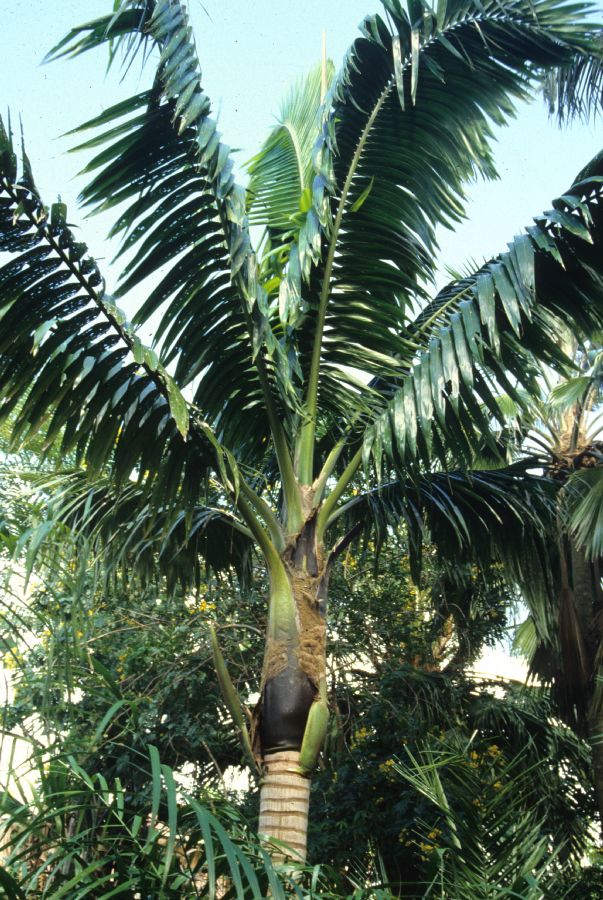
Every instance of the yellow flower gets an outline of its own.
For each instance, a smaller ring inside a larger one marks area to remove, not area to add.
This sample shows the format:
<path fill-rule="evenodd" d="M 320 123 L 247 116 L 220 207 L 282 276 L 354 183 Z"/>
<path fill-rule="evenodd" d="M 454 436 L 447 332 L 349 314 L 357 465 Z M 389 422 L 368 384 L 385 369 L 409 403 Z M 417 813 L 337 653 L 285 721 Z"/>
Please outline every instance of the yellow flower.
<path fill-rule="evenodd" d="M 493 758 L 495 758 L 501 754 L 499 747 L 495 744 L 488 746 L 488 754 Z"/>
<path fill-rule="evenodd" d="M 196 610 L 191 610 L 191 612 L 195 611 L 200 613 L 204 613 L 210 610 L 214 610 L 216 606 L 215 603 L 209 603 L 204 597 L 199 603 L 196 608 Z"/>
<path fill-rule="evenodd" d="M 496 781 L 493 785 L 493 789 L 496 790 L 501 790 L 503 787 L 503 785 L 501 781 Z"/>
<path fill-rule="evenodd" d="M 369 735 L 369 729 L 363 726 L 355 731 L 353 735 L 353 744 L 358 744 L 364 742 Z"/>
<path fill-rule="evenodd" d="M 3 663 L 5 668 L 15 670 L 24 659 L 23 654 L 19 650 L 17 646 L 12 646 L 9 652 L 5 653 L 3 657 Z"/>
<path fill-rule="evenodd" d="M 392 770 L 395 764 L 393 759 L 390 758 L 379 764 L 379 771 L 386 775 L 388 778 L 392 778 L 393 774 Z"/>

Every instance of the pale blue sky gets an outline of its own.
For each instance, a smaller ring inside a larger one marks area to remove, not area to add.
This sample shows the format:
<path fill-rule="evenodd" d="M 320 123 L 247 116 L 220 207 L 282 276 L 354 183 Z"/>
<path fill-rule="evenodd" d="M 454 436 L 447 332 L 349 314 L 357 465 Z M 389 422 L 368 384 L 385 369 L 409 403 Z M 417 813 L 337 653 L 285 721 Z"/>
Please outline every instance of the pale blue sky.
<path fill-rule="evenodd" d="M 239 149 L 241 162 L 256 151 L 289 84 L 319 60 L 322 29 L 327 31 L 329 53 L 337 67 L 363 16 L 380 8 L 378 0 L 301 0 L 285 3 L 279 0 L 189 0 L 206 89 L 220 118 L 224 141 Z M 141 74 L 137 64 L 123 85 L 114 74 L 104 79 L 105 52 L 90 54 L 76 61 L 39 65 L 45 53 L 71 26 L 107 12 L 111 0 L 29 0 L 21 5 L 12 0 L 0 0 L 2 30 L 0 61 L 0 109 L 10 108 L 14 117 L 22 114 L 27 145 L 39 186 L 48 203 L 60 192 L 69 205 L 71 222 L 83 221 L 74 208 L 79 181 L 72 178 L 86 159 L 66 154 L 71 139 L 57 139 L 59 135 L 137 88 L 146 86 L 149 72 Z M 533 217 L 549 206 L 551 199 L 564 191 L 583 164 L 603 146 L 603 126 L 600 120 L 594 128 L 581 126 L 562 131 L 549 121 L 543 103 L 523 108 L 517 120 L 500 134 L 497 156 L 501 182 L 471 187 L 470 221 L 454 236 L 442 235 L 442 262 L 460 264 L 468 257 L 482 258 L 504 249 L 506 242 Z M 97 257 L 109 253 L 101 238 L 108 223 L 86 222 L 81 233 Z"/>

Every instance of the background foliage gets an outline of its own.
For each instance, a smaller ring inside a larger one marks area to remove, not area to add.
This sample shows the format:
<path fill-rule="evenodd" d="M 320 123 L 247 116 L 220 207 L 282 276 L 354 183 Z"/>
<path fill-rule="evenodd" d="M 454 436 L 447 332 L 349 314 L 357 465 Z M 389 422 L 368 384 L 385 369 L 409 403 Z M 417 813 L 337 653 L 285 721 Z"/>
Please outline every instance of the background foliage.
<path fill-rule="evenodd" d="M 274 873 L 248 826 L 256 814 L 257 789 L 236 790 L 243 760 L 216 682 L 207 627 L 213 623 L 240 694 L 253 699 L 262 644 L 261 625 L 265 601 L 261 570 L 243 590 L 237 581 L 208 572 L 196 591 L 168 591 L 162 577 L 144 583 L 116 569 L 109 578 L 95 562 L 88 545 L 58 527 L 32 556 L 43 512 L 42 491 L 31 469 L 16 477 L 13 466 L 3 483 L 5 571 L 0 638 L 12 689 L 3 714 L 3 732 L 25 734 L 32 742 L 27 767 L 34 769 L 34 804 L 25 792 L 24 767 L 14 772 L 4 802 L 9 871 L 27 896 L 61 896 L 76 876 L 83 896 L 103 896 L 119 884 L 123 891 L 156 890 L 159 897 L 195 896 L 211 873 L 211 853 L 199 850 L 199 836 L 211 834 L 216 844 L 216 876 L 238 896 L 260 896 L 268 877 L 287 881 L 286 871 Z M 329 648 L 329 700 L 334 715 L 312 794 L 311 858 L 322 865 L 295 888 L 319 896 L 375 896 L 378 890 L 422 898 L 434 883 L 485 898 L 528 875 L 518 888 L 521 897 L 541 896 L 541 887 L 575 882 L 594 813 L 587 746 L 555 721 L 553 701 L 545 690 L 474 679 L 466 669 L 486 645 L 504 637 L 516 598 L 497 564 L 485 569 L 474 563 L 457 567 L 456 576 L 426 547 L 419 584 L 412 581 L 408 548 L 402 535 L 382 549 L 376 571 L 374 545 L 347 551 L 331 585 L 332 638 Z M 523 823 L 514 854 L 494 852 L 501 832 L 511 847 L 509 821 Z M 157 830 L 131 837 L 151 815 L 159 818 Z M 475 864 L 492 853 L 492 869 L 486 879 Z M 22 578 L 27 560 L 33 566 L 25 601 Z M 436 775 L 441 793 L 436 803 L 428 781 Z M 170 829 L 174 829 L 170 860 L 164 860 Z M 21 546 L 21 566 L 8 555 Z M 242 888 L 231 879 L 239 866 Z M 366 636 L 358 653 L 358 633 Z"/>

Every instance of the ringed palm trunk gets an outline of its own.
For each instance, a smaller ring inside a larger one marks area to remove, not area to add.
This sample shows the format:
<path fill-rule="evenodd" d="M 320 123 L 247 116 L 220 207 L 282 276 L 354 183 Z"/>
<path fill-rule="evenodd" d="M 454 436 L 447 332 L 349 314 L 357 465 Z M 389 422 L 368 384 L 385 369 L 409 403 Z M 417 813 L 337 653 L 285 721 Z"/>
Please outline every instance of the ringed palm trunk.
<path fill-rule="evenodd" d="M 263 777 L 261 786 L 259 832 L 288 846 L 293 857 L 302 862 L 306 857 L 311 771 L 312 763 L 307 758 L 319 752 L 324 734 L 315 733 L 313 747 L 308 740 L 308 720 L 313 706 L 323 704 L 326 717 L 325 677 L 326 673 L 326 569 L 321 548 L 315 548 L 313 528 L 306 526 L 295 543 L 281 555 L 282 568 L 272 574 L 267 641 L 263 667 L 261 697 L 256 714 L 255 747 L 262 756 Z M 287 856 L 287 851 L 276 844 L 272 849 L 273 857 Z"/>
<path fill-rule="evenodd" d="M 593 769 L 593 777 L 596 803 L 599 816 L 600 834 L 600 841 L 603 845 L 603 713 L 599 712 L 599 714 L 591 718 L 589 732 Z"/>
<path fill-rule="evenodd" d="M 580 647 L 574 647 L 574 655 L 584 657 L 583 665 L 585 722 L 584 732 L 590 742 L 594 790 L 599 818 L 601 843 L 603 843 L 603 687 L 598 681 L 601 675 L 601 656 L 603 644 L 601 630 L 601 618 L 603 610 L 599 565 L 588 561 L 582 551 L 570 539 L 570 553 L 573 596 L 575 604 L 578 634 Z"/>
<path fill-rule="evenodd" d="M 599 819 L 600 841 L 603 846 L 603 683 L 598 682 L 603 676 L 603 593 L 601 585 L 600 560 L 589 561 L 583 549 L 578 547 L 573 536 L 565 533 L 560 540 L 560 564 L 561 586 L 559 602 L 562 661 L 565 679 L 569 684 L 565 686 L 566 700 L 574 708 L 580 733 L 589 741 L 591 752 L 593 784 Z M 585 397 L 562 416 L 562 430 L 559 440 L 559 447 L 568 449 L 558 455 L 556 477 L 567 478 L 567 471 L 598 465 L 598 448 L 587 443 L 584 426 L 585 417 L 595 401 L 595 392 L 590 388 Z M 575 357 L 577 343 L 573 342 L 570 348 L 571 355 Z"/>

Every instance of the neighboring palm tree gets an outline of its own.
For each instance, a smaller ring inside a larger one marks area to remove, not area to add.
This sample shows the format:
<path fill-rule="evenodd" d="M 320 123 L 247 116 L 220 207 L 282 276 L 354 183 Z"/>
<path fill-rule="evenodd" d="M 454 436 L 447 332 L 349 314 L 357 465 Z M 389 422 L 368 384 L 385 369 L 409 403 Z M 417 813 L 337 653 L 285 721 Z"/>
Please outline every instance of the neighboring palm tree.
<path fill-rule="evenodd" d="M 558 382 L 544 399 L 534 405 L 532 416 L 524 416 L 523 426 L 527 442 L 537 449 L 545 478 L 555 480 L 559 486 L 557 515 L 549 521 L 550 537 L 546 554 L 530 561 L 519 580 L 530 612 L 529 619 L 519 628 L 517 644 L 529 657 L 532 670 L 544 683 L 552 683 L 561 716 L 574 730 L 591 743 L 594 787 L 601 825 L 603 829 L 603 590 L 601 584 L 601 568 L 603 560 L 603 514 L 602 507 L 603 443 L 601 439 L 601 417 L 602 353 L 591 344 L 578 347 L 572 338 L 568 350 L 576 360 L 578 374 Z M 526 557 L 533 555 L 528 547 Z"/>
<path fill-rule="evenodd" d="M 93 529 L 101 519 L 109 548 L 130 548 L 132 563 L 152 545 L 167 571 L 188 539 L 203 536 L 210 556 L 226 565 L 254 545 L 264 558 L 270 585 L 265 659 L 251 737 L 216 643 L 216 665 L 243 741 L 262 769 L 260 831 L 287 842 L 301 858 L 305 853 L 310 779 L 327 725 L 325 650 L 329 571 L 343 548 L 376 520 L 382 536 L 395 518 L 415 524 L 439 510 L 459 544 L 489 537 L 491 525 L 505 523 L 505 544 L 523 540 L 537 520 L 523 477 L 513 472 L 470 474 L 476 447 L 499 451 L 487 419 L 499 416 L 495 393 L 537 389 L 538 360 L 561 369 L 570 363 L 557 344 L 564 325 L 588 334 L 603 324 L 602 161 L 498 257 L 430 298 L 436 263 L 435 228 L 461 221 L 466 180 L 495 174 L 490 148 L 491 124 L 502 124 L 547 70 L 596 51 L 596 31 L 586 18 L 587 7 L 556 0 L 454 0 L 437 6 L 386 0 L 386 18 L 368 16 L 323 102 L 314 132 L 294 135 L 314 144 L 312 169 L 284 163 L 305 158 L 286 138 L 291 122 L 254 163 L 251 198 L 234 181 L 232 161 L 211 117 L 184 5 L 177 0 L 124 0 L 111 14 L 72 31 L 53 54 L 77 55 L 106 41 L 130 57 L 142 44 L 159 51 L 152 87 L 86 123 L 97 132 L 83 147 L 101 149 L 86 170 L 95 174 L 82 196 L 93 208 L 118 210 L 112 233 L 130 255 L 117 296 L 151 278 L 137 324 L 157 315 L 159 356 L 143 346 L 108 292 L 96 264 L 71 232 L 62 203 L 47 210 L 37 192 L 26 153 L 19 176 L 10 128 L 0 134 L 0 248 L 9 258 L 0 272 L 0 393 L 3 416 L 15 415 L 14 443 L 26 443 L 41 431 L 45 448 L 58 445 L 86 468 L 93 485 L 63 496 L 65 517 Z M 268 227 L 264 258 L 259 263 L 251 247 L 247 212 Z M 378 482 L 355 495 L 362 469 Z M 97 492 L 101 474 L 112 486 Z"/>

